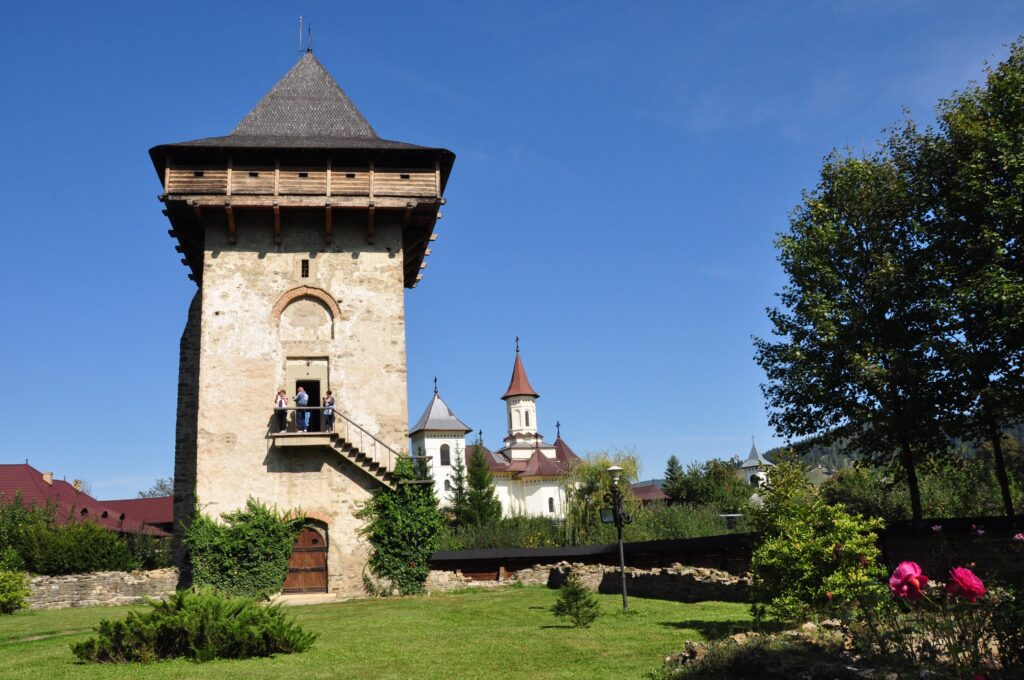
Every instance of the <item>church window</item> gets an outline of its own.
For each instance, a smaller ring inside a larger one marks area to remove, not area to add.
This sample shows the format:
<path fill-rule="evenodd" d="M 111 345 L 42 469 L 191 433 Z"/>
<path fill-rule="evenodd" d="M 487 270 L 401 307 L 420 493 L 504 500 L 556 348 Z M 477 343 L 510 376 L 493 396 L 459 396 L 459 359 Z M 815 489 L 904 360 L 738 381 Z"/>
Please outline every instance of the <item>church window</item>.
<path fill-rule="evenodd" d="M 510 411 L 508 414 L 509 429 L 511 430 L 513 428 L 512 419 L 512 414 Z"/>
<path fill-rule="evenodd" d="M 555 512 L 554 498 L 549 497 L 548 502 L 548 510 L 551 514 Z"/>
<path fill-rule="evenodd" d="M 445 491 L 451 491 L 451 484 L 450 480 L 446 479 L 444 481 L 444 487 Z"/>
<path fill-rule="evenodd" d="M 525 421 L 525 425 L 526 427 L 530 427 L 530 416 L 528 411 L 524 412 Z"/>
<path fill-rule="evenodd" d="M 440 448 L 440 464 L 443 466 L 450 466 L 450 448 L 448 444 L 443 444 Z"/>
<path fill-rule="evenodd" d="M 304 258 L 301 262 L 301 278 L 309 278 L 309 260 Z"/>

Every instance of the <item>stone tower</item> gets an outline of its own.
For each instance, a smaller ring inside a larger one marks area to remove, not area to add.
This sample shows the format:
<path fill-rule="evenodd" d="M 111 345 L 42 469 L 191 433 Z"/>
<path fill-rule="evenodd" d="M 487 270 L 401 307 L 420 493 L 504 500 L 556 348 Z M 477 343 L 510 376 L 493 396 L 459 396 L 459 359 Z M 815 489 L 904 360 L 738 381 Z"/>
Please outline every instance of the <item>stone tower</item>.
<path fill-rule="evenodd" d="M 391 472 L 406 440 L 408 417 L 403 288 L 414 288 L 421 277 L 454 156 L 450 151 L 381 139 L 313 54 L 309 50 L 227 136 L 156 146 L 149 152 L 163 185 L 161 199 L 184 264 L 198 287 L 181 341 L 174 492 L 176 537 L 197 504 L 211 516 L 242 507 L 250 496 L 283 509 L 299 508 L 316 520 L 318 532 L 309 539 L 313 567 L 292 570 L 285 590 L 359 593 L 366 549 L 358 539 L 354 510 L 377 484 L 394 484 Z M 333 432 L 322 410 L 311 410 L 309 432 L 296 432 L 296 410 L 288 411 L 284 433 L 278 425 L 273 396 L 284 388 L 292 409 L 299 386 L 309 397 L 308 407 L 319 407 L 330 389 L 336 402 Z"/>

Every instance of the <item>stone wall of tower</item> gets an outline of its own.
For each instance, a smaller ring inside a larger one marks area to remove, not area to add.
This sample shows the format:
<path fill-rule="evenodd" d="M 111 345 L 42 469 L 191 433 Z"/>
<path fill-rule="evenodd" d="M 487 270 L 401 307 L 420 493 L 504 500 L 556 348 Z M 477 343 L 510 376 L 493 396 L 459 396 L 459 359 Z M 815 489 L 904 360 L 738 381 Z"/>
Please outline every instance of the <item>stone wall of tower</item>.
<path fill-rule="evenodd" d="M 397 217 L 377 216 L 373 245 L 367 242 L 366 213 L 335 214 L 333 244 L 324 244 L 323 211 L 283 215 L 282 244 L 274 244 L 272 214 L 256 212 L 237 215 L 238 244 L 228 243 L 225 217 L 212 212 L 208 215 L 202 291 L 196 490 L 202 511 L 214 516 L 243 506 L 250 495 L 282 509 L 298 508 L 314 516 L 327 527 L 329 591 L 345 595 L 360 594 L 367 549 L 356 533 L 361 523 L 353 516 L 378 482 L 329 446 L 275 447 L 267 434 L 273 423 L 273 396 L 282 387 L 293 397 L 295 384 L 285 384 L 289 363 L 309 359 L 327 363 L 329 389 L 333 389 L 337 410 L 399 452 L 405 448 L 407 423 L 402 232 Z M 303 296 L 284 306 L 288 292 L 301 287 L 324 292 L 329 301 Z M 308 276 L 303 277 L 302 260 L 308 260 Z"/>
<path fill-rule="evenodd" d="M 176 421 L 173 503 L 174 522 L 173 539 L 173 550 L 176 565 L 182 569 L 182 576 L 187 580 L 186 562 L 182 544 L 183 528 L 191 518 L 195 504 L 198 400 L 201 309 L 201 291 L 197 291 L 190 305 L 184 330 L 180 339 L 179 352 L 179 373 Z"/>

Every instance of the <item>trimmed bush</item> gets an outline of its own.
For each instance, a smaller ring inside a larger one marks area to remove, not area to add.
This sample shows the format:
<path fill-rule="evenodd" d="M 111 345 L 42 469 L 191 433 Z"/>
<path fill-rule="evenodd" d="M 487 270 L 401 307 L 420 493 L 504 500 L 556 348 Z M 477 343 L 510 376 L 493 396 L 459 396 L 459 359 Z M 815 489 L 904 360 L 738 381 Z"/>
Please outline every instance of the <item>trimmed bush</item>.
<path fill-rule="evenodd" d="M 239 659 L 305 651 L 313 644 L 318 634 L 305 632 L 279 605 L 262 605 L 253 598 L 231 597 L 211 589 L 194 591 L 179 591 L 166 601 L 149 601 L 147 610 L 133 610 L 122 620 L 102 619 L 97 630 L 97 636 L 70 646 L 73 652 L 81 661 L 101 663 L 149 662 L 182 657 L 198 662 L 220 659 Z"/>
<path fill-rule="evenodd" d="M 282 514 L 250 497 L 244 509 L 222 514 L 223 523 L 198 513 L 190 526 L 186 529 L 184 541 L 190 552 L 193 582 L 197 586 L 211 586 L 231 595 L 265 598 L 280 591 L 287 575 L 289 558 L 297 535 L 305 523 L 304 516 L 293 513 Z"/>
<path fill-rule="evenodd" d="M 141 565 L 133 556 L 126 540 L 118 534 L 91 521 L 81 521 L 63 525 L 31 524 L 23 530 L 21 555 L 24 560 L 26 570 L 32 573 L 48 575 L 58 575 L 104 571 L 130 571 L 139 569 Z"/>
<path fill-rule="evenodd" d="M 24 573 L 17 571 L 0 570 L 0 614 L 10 614 L 26 606 L 26 597 L 30 594 Z"/>

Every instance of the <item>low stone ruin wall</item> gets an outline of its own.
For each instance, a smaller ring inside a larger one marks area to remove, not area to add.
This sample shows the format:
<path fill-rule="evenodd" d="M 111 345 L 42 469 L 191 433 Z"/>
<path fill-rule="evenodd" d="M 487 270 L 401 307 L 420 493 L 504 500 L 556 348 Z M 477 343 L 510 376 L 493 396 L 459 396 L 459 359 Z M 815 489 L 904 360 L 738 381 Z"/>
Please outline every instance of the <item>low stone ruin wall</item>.
<path fill-rule="evenodd" d="M 140 603 L 146 598 L 164 599 L 175 591 L 178 581 L 178 570 L 174 568 L 133 572 L 104 572 L 59 576 L 37 576 L 29 580 L 30 595 L 27 600 L 30 609 L 57 609 L 106 605 L 118 605 Z"/>
<path fill-rule="evenodd" d="M 747 602 L 750 583 L 747 575 L 737 576 L 721 570 L 675 564 L 668 568 L 643 569 L 626 567 L 626 585 L 628 594 L 636 596 L 685 602 L 715 601 Z M 458 571 L 432 570 L 425 585 L 428 592 L 443 592 L 472 587 L 496 587 L 518 582 L 527 585 L 544 585 L 550 588 L 559 588 L 572 572 L 577 572 L 586 586 L 593 591 L 609 594 L 621 593 L 621 579 L 618 567 L 561 562 L 553 565 L 538 565 L 512 573 L 502 573 L 497 580 L 479 581 L 466 576 Z"/>

